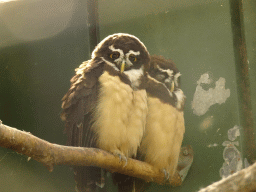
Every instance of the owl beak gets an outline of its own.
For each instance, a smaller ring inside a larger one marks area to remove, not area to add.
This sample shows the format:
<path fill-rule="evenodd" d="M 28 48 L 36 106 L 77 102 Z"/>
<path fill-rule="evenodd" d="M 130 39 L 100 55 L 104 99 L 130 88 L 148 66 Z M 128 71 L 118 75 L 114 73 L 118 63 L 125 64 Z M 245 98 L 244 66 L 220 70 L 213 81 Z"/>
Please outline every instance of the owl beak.
<path fill-rule="evenodd" d="M 174 81 L 172 81 L 170 92 L 173 92 L 174 90 Z"/>
<path fill-rule="evenodd" d="M 120 72 L 123 73 L 125 69 L 125 61 L 123 61 L 121 65 Z"/>

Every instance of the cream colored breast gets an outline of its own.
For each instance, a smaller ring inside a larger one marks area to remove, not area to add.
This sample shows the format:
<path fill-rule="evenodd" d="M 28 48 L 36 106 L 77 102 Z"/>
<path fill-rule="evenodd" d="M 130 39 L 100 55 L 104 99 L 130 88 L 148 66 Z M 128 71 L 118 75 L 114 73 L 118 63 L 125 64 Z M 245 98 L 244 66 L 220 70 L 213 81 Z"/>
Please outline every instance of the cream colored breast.
<path fill-rule="evenodd" d="M 92 128 L 96 131 L 97 137 L 97 141 L 98 147 L 114 154 L 120 154 L 129 157 L 136 154 L 139 145 L 142 137 L 145 126 L 146 117 L 147 111 L 147 96 L 145 90 L 141 90 L 135 91 L 128 85 L 122 82 L 118 76 L 112 76 L 107 72 L 105 72 L 100 76 L 99 81 L 101 86 L 99 96 L 99 101 L 96 109 L 95 110 L 95 122 Z"/>
<path fill-rule="evenodd" d="M 141 152 L 145 157 L 145 161 L 160 169 L 164 169 L 172 176 L 177 166 L 179 155 L 185 129 L 184 125 L 184 121 L 183 112 L 178 110 L 171 105 L 161 102 L 160 99 L 148 96 L 148 113 L 146 126 L 145 135 L 142 140 L 141 148 Z"/>

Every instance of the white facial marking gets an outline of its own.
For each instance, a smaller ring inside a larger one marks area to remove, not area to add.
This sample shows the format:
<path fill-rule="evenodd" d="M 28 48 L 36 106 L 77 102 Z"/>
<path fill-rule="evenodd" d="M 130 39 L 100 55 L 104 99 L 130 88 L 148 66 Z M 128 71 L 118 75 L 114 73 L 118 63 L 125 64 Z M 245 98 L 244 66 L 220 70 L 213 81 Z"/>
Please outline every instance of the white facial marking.
<path fill-rule="evenodd" d="M 133 69 L 126 71 L 123 72 L 128 76 L 128 77 L 131 82 L 131 85 L 134 87 L 138 87 L 140 84 L 139 78 L 140 80 L 140 78 L 143 74 L 143 66 L 139 69 Z"/>
<path fill-rule="evenodd" d="M 177 98 L 177 102 L 176 106 L 179 110 L 182 106 L 182 103 L 184 103 L 185 96 L 182 90 L 180 89 L 177 90 L 173 92 L 176 96 Z"/>
<path fill-rule="evenodd" d="M 164 72 L 168 74 L 168 79 L 167 77 L 164 81 L 166 84 L 172 82 L 173 72 L 173 70 L 168 69 L 164 69 L 160 68 L 157 64 L 157 67 L 159 71 Z"/>
<path fill-rule="evenodd" d="M 109 49 L 113 51 L 114 52 L 118 52 L 120 54 L 119 58 L 118 58 L 113 61 L 117 63 L 116 64 L 120 67 L 124 59 L 124 54 L 122 50 L 120 49 L 115 49 L 113 45 L 112 45 L 108 47 L 110 48 Z M 110 62 L 107 62 L 108 64 L 112 66 L 118 71 L 120 71 L 116 66 L 116 65 Z M 104 61 L 106 61 L 105 58 Z"/>
<path fill-rule="evenodd" d="M 170 96 L 173 97 L 173 95 L 171 91 L 169 90 L 165 84 L 163 84 L 169 93 Z"/>
<path fill-rule="evenodd" d="M 131 50 L 126 54 L 128 58 L 130 54 L 139 55 L 140 55 L 140 51 L 135 52 L 132 50 Z"/>
<path fill-rule="evenodd" d="M 120 49 L 115 49 L 113 45 L 109 46 L 109 49 L 113 51 L 114 52 L 119 52 L 120 56 L 118 57 L 120 58 L 113 60 L 120 65 L 122 62 L 124 58 L 124 54 L 122 50 Z"/>
<path fill-rule="evenodd" d="M 120 55 L 119 58 L 114 60 L 117 64 L 117 65 L 121 66 L 121 65 L 124 60 L 126 64 L 125 68 L 129 68 L 134 64 L 129 60 L 129 56 L 132 54 L 136 55 L 140 55 L 140 52 L 139 51 L 135 52 L 136 51 L 130 50 L 127 54 L 126 52 L 125 57 L 123 51 L 124 50 L 114 48 L 114 46 L 112 45 L 108 47 L 110 48 L 109 49 L 113 51 L 114 52 L 119 52 Z"/>
<path fill-rule="evenodd" d="M 126 68 L 129 67 L 131 67 L 133 65 L 131 61 L 129 60 L 129 56 L 132 54 L 136 56 L 139 55 L 140 55 L 140 51 L 134 52 L 136 51 L 131 50 L 125 55 L 124 56 L 123 50 L 114 48 L 114 46 L 112 45 L 108 47 L 110 48 L 109 49 L 114 52 L 119 52 L 120 55 L 118 59 L 114 60 L 117 64 L 121 66 L 121 65 L 124 60 L 126 64 Z M 134 87 L 139 87 L 140 83 L 140 77 L 143 75 L 144 67 L 143 65 L 140 69 L 132 69 L 122 72 L 125 74 L 126 74 L 131 82 L 131 86 Z M 102 57 L 101 57 L 104 62 L 105 60 L 106 64 L 107 64 L 114 68 L 116 71 L 120 71 L 116 65 L 108 61 Z"/>
<path fill-rule="evenodd" d="M 177 90 L 172 92 L 167 88 L 165 84 L 163 84 L 166 88 L 168 91 L 170 96 L 173 97 L 173 94 L 176 95 L 177 101 L 176 106 L 179 110 L 182 106 L 182 103 L 184 103 L 185 96 L 182 90 L 181 89 L 177 89 Z"/>
<path fill-rule="evenodd" d="M 167 84 L 172 82 L 172 80 L 170 76 L 163 81 Z"/>
<path fill-rule="evenodd" d="M 123 58 L 124 54 L 123 51 L 120 49 L 115 49 L 113 45 L 109 46 L 109 49 L 113 51 L 114 53 L 115 51 L 120 53 L 120 58 L 122 56 Z"/>
<path fill-rule="evenodd" d="M 143 46 L 147 53 L 147 49 L 143 43 L 136 37 L 132 35 L 125 33 L 116 33 L 111 35 L 110 35 L 104 38 L 96 47 L 92 53 L 92 58 L 93 58 L 96 56 L 96 52 L 100 49 L 105 42 L 111 38 L 115 39 L 116 38 L 121 36 L 125 36 L 135 39 Z"/>
<path fill-rule="evenodd" d="M 139 51 L 135 52 L 132 50 L 131 50 L 127 53 L 126 54 L 126 64 L 129 68 L 130 67 L 134 64 L 129 60 L 129 57 L 131 54 L 136 55 L 140 55 L 140 52 Z"/>
<path fill-rule="evenodd" d="M 178 79 L 181 75 L 180 71 L 179 73 L 175 74 L 174 77 L 174 81 L 176 86 L 178 86 Z"/>
<path fill-rule="evenodd" d="M 173 75 L 173 70 L 167 69 L 166 71 L 169 76 L 172 77 Z"/>
<path fill-rule="evenodd" d="M 106 63 L 112 67 L 117 71 L 121 71 L 116 67 L 116 65 L 106 60 L 102 57 L 101 58 L 102 60 L 106 62 Z"/>
<path fill-rule="evenodd" d="M 172 77 L 173 75 L 173 70 L 168 69 L 164 69 L 160 68 L 157 64 L 157 68 L 160 70 L 158 71 L 165 72 L 169 75 L 168 76 Z"/>

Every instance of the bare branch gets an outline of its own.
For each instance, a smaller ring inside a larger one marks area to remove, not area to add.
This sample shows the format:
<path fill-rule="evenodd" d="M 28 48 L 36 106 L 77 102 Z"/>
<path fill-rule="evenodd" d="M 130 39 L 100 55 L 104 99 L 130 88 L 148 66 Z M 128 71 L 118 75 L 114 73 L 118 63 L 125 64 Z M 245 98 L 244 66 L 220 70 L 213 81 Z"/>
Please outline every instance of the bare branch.
<path fill-rule="evenodd" d="M 129 158 L 126 166 L 124 167 L 125 163 L 119 161 L 119 158 L 105 151 L 98 149 L 92 148 L 88 148 L 65 146 L 50 143 L 35 136 L 30 133 L 13 128 L 9 126 L 5 125 L 0 121 L 0 146 L 11 149 L 17 152 L 28 156 L 43 164 L 47 167 L 49 171 L 53 170 L 54 165 L 86 166 L 97 166 L 106 169 L 111 172 L 116 172 L 135 177 L 143 179 L 150 182 L 155 182 L 161 184 L 166 183 L 165 176 L 163 172 L 146 163 L 136 160 Z M 177 171 L 173 178 L 172 178 L 167 182 L 173 186 L 177 186 L 181 185 L 182 181 Z"/>
<path fill-rule="evenodd" d="M 253 164 L 253 165 L 240 171 L 235 173 L 232 175 L 217 182 L 216 182 L 209 186 L 205 188 L 200 190 L 199 192 L 218 192 L 222 191 L 229 192 L 251 192 L 256 191 L 256 163 Z"/>

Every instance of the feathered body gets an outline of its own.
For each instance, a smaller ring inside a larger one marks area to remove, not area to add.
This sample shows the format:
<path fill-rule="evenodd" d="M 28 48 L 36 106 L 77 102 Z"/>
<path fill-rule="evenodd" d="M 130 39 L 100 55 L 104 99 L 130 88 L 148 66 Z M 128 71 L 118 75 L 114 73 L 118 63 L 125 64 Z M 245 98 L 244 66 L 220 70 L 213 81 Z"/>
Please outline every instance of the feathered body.
<path fill-rule="evenodd" d="M 166 172 L 171 178 L 176 171 L 183 137 L 185 130 L 183 109 L 185 100 L 185 96 L 179 86 L 179 78 L 180 74 L 174 63 L 170 60 L 167 60 L 160 56 L 151 56 L 151 67 L 149 71 L 149 78 L 147 91 L 148 95 L 148 112 L 145 132 L 139 152 L 143 156 L 144 161 Z"/>
<path fill-rule="evenodd" d="M 180 74 L 175 64 L 171 60 L 167 60 L 161 56 L 151 56 L 150 67 L 147 78 L 147 85 L 146 92 L 147 90 L 148 113 L 146 120 L 146 127 L 138 153 L 138 159 L 144 161 L 165 172 L 167 177 L 172 177 L 176 170 L 179 158 L 182 141 L 185 130 L 183 109 L 185 101 L 185 96 L 180 88 Z M 122 183 L 123 188 L 119 188 L 119 191 L 134 192 L 143 192 L 150 185 L 143 180 L 130 177 L 125 177 L 120 179 L 127 181 Z"/>
<path fill-rule="evenodd" d="M 62 104 L 63 112 L 61 116 L 65 123 L 65 131 L 68 137 L 67 144 L 73 146 L 96 147 L 110 152 L 125 160 L 126 158 L 136 156 L 137 150 L 139 146 L 144 132 L 147 112 L 147 95 L 145 89 L 145 72 L 149 67 L 149 55 L 146 48 L 140 40 L 132 35 L 120 33 L 112 35 L 107 37 L 98 44 L 92 54 L 92 59 L 83 63 L 76 71 L 76 75 L 71 80 L 71 87 L 62 100 Z M 101 185 L 102 181 L 100 176 L 101 174 L 100 168 L 92 167 L 76 167 L 74 168 L 78 191 L 96 191 L 96 184 Z"/>

